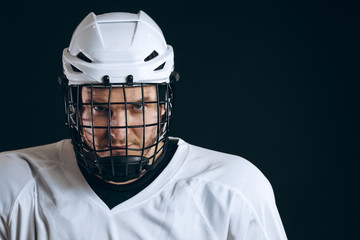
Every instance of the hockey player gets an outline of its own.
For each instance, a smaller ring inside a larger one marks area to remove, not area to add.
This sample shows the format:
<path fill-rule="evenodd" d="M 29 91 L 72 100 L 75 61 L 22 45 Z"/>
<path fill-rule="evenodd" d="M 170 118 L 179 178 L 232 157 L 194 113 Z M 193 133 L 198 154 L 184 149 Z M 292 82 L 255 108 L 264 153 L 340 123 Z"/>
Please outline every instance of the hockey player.
<path fill-rule="evenodd" d="M 159 27 L 148 15 L 141 11 L 137 14 L 125 13 L 112 13 L 97 15 L 91 13 L 80 23 L 73 34 L 69 47 L 63 50 L 63 74 L 59 79 L 64 95 L 66 122 L 72 139 L 42 146 L 2 153 L 0 157 L 0 239 L 205 239 L 254 239 L 282 240 L 287 238 L 276 206 L 270 183 L 256 167 L 241 157 L 205 149 L 189 144 L 181 139 L 168 136 L 173 110 L 174 86 L 179 79 L 179 74 L 174 71 L 173 48 L 167 44 Z"/>

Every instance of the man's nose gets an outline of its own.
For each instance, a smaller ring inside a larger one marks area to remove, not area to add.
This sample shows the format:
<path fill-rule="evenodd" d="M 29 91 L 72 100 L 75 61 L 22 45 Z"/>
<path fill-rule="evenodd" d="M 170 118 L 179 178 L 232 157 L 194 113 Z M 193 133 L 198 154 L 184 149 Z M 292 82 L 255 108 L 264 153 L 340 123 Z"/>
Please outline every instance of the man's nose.
<path fill-rule="evenodd" d="M 116 111 L 112 111 L 111 116 L 111 138 L 112 136 L 113 140 L 124 141 L 126 137 L 126 132 L 130 133 L 129 132 L 129 128 L 126 128 L 128 120 L 127 122 L 127 119 L 128 117 L 125 111 L 123 110 L 118 110 Z"/>

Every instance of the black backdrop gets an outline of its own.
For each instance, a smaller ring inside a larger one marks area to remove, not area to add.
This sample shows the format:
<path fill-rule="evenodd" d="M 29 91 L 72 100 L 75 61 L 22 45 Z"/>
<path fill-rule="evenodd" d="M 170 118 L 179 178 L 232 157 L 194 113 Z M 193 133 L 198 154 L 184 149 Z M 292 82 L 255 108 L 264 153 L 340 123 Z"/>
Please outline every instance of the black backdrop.
<path fill-rule="evenodd" d="M 79 22 L 92 10 L 97 14 L 113 11 L 137 12 L 141 9 L 150 15 L 161 27 L 168 43 L 174 47 L 176 69 L 182 76 L 178 86 L 176 112 L 172 135 L 178 136 L 193 144 L 242 156 L 248 159 L 261 169 L 273 185 L 279 210 L 289 239 L 349 239 L 355 236 L 356 228 L 359 224 L 357 191 L 358 187 L 357 167 L 359 137 L 358 133 L 359 73 L 358 55 L 359 9 L 353 4 L 336 1 L 213 1 L 142 1 L 117 1 L 15 1 L 2 6 L 1 17 L 1 126 L 0 151 L 33 146 L 57 141 L 67 136 L 63 121 L 61 92 L 56 79 L 61 72 L 61 51 L 68 46 L 73 31 Z"/>

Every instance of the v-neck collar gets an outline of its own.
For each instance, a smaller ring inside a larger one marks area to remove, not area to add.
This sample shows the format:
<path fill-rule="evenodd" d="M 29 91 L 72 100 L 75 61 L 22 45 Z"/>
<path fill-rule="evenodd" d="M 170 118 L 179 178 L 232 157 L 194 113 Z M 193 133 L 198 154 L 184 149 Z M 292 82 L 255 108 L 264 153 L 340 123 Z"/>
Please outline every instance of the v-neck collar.
<path fill-rule="evenodd" d="M 176 138 L 171 139 L 178 139 L 178 148 L 173 157 L 165 169 L 161 172 L 157 178 L 144 189 L 136 195 L 111 209 L 105 204 L 91 188 L 82 174 L 76 161 L 76 157 L 70 141 L 65 141 L 63 147 L 61 156 L 64 163 L 64 171 L 67 178 L 81 195 L 92 205 L 110 214 L 114 214 L 135 206 L 144 201 L 146 201 L 156 194 L 174 179 L 179 169 L 184 162 L 189 152 L 188 145 L 182 139 Z"/>

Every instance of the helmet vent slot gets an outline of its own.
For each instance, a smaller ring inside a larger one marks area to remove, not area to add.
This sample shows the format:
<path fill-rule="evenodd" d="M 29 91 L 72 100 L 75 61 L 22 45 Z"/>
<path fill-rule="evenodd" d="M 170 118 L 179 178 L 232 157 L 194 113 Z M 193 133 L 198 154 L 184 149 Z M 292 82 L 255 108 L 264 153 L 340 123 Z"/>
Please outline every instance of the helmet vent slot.
<path fill-rule="evenodd" d="M 144 60 L 146 62 L 158 56 L 159 54 L 154 50 L 151 54 L 147 56 Z"/>
<path fill-rule="evenodd" d="M 70 65 L 73 71 L 78 72 L 82 72 L 82 71 L 75 67 L 76 66 Z"/>
<path fill-rule="evenodd" d="M 92 63 L 92 60 L 90 59 L 81 52 L 79 52 L 79 54 L 77 56 L 78 58 L 89 63 Z"/>
<path fill-rule="evenodd" d="M 155 69 L 153 70 L 156 71 L 160 70 L 164 68 L 166 62 L 163 63 Z"/>

